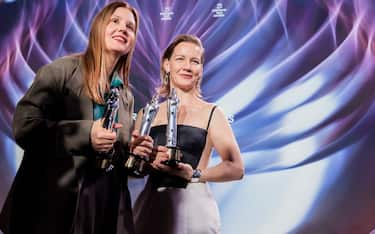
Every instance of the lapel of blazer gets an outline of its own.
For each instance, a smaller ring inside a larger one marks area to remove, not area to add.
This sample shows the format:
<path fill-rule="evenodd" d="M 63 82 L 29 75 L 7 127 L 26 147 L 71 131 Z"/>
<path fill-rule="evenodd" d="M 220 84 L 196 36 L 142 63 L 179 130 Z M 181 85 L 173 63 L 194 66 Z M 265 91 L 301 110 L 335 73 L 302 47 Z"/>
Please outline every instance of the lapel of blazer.
<path fill-rule="evenodd" d="M 123 124 L 123 127 L 119 130 L 119 134 L 118 136 L 121 142 L 128 143 L 130 136 L 130 130 L 132 122 L 131 115 L 133 113 L 129 113 L 130 106 L 129 99 L 126 88 L 122 88 L 124 89 L 121 89 L 120 102 L 119 113 L 118 111 L 119 122 Z"/>
<path fill-rule="evenodd" d="M 84 88 L 84 82 L 82 74 L 82 67 L 81 60 L 79 60 L 79 65 L 76 70 L 74 75 L 75 77 L 72 88 L 77 91 L 77 94 L 79 98 L 80 108 L 81 114 L 81 118 L 87 120 L 93 120 L 93 103 L 91 99 L 86 95 Z"/>

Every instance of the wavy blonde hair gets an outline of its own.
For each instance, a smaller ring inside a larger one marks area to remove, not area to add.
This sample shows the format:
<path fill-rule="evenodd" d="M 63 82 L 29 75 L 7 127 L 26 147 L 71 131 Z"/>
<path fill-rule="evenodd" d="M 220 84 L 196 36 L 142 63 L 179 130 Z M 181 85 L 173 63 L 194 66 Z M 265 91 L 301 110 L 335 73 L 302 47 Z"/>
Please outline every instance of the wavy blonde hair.
<path fill-rule="evenodd" d="M 199 38 L 193 35 L 187 34 L 183 34 L 176 36 L 166 49 L 165 49 L 163 54 L 161 58 L 160 71 L 161 85 L 158 89 L 159 94 L 163 96 L 168 96 L 170 92 L 170 78 L 166 84 L 164 81 L 165 77 L 167 76 L 167 72 L 165 70 L 163 65 L 165 60 L 170 60 L 176 46 L 181 43 L 184 42 L 189 42 L 199 46 L 202 50 L 201 62 L 203 66 L 204 60 L 204 48 Z M 196 85 L 196 95 L 201 98 L 202 97 L 201 92 L 201 84 L 202 76 L 198 81 Z"/>
<path fill-rule="evenodd" d="M 97 103 L 104 103 L 103 93 L 108 90 L 109 86 L 108 75 L 104 68 L 105 55 L 104 51 L 105 45 L 104 36 L 106 27 L 109 23 L 112 15 L 117 8 L 122 7 L 129 9 L 133 14 L 135 21 L 135 39 L 137 35 L 139 23 L 139 16 L 136 10 L 126 2 L 112 2 L 104 7 L 95 17 L 91 26 L 87 48 L 82 57 L 83 63 L 83 75 L 85 83 L 85 87 L 88 95 L 91 99 Z M 124 83 L 125 87 L 129 87 L 129 80 L 131 61 L 135 46 L 135 42 L 133 46 L 127 54 L 120 57 L 115 67 L 117 70 Z"/>

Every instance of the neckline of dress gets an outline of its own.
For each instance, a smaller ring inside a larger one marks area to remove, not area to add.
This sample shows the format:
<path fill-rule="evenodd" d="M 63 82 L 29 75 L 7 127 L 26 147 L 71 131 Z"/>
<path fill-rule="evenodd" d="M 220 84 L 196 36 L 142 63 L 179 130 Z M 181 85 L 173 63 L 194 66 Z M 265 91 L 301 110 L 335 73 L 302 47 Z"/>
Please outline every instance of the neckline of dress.
<path fill-rule="evenodd" d="M 185 124 L 177 124 L 177 127 L 189 127 L 194 128 L 205 131 L 206 133 L 207 131 L 207 130 L 203 128 L 191 125 Z M 160 125 L 155 125 L 150 128 L 154 128 L 163 127 L 165 126 L 166 128 L 167 124 L 158 124 Z"/>

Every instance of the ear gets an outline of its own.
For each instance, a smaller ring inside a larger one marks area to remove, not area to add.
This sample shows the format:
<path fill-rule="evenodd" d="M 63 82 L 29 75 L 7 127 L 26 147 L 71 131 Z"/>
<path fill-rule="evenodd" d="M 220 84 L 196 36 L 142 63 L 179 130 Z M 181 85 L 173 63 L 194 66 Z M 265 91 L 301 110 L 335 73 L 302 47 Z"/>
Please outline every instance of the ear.
<path fill-rule="evenodd" d="M 170 64 L 168 59 L 165 59 L 163 62 L 163 67 L 164 69 L 167 73 L 170 72 Z"/>

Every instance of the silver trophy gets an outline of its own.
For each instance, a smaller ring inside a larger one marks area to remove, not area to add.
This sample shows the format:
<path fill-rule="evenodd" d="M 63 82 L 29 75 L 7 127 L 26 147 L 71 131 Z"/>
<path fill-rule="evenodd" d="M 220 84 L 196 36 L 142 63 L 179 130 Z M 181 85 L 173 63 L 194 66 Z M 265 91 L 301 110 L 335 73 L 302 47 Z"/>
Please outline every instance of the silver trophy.
<path fill-rule="evenodd" d="M 177 147 L 177 117 L 179 101 L 174 88 L 172 88 L 171 91 L 170 95 L 168 96 L 167 103 L 168 106 L 167 113 L 168 122 L 166 136 L 166 146 L 168 149 L 169 159 L 163 163 L 170 166 L 176 166 L 178 162 L 180 162 L 182 158 L 182 153 Z"/>
<path fill-rule="evenodd" d="M 111 131 L 114 131 L 114 125 L 116 121 L 116 117 L 119 109 L 119 96 L 120 96 L 119 92 L 120 92 L 118 87 L 113 87 L 115 88 L 111 88 L 109 95 L 106 101 L 105 112 L 104 110 L 103 119 L 103 128 L 105 128 Z"/>
<path fill-rule="evenodd" d="M 157 113 L 159 109 L 159 95 L 155 95 L 152 99 L 151 102 L 146 105 L 143 112 L 141 125 L 140 128 L 140 136 L 144 136 L 149 135 L 152 123 L 155 118 Z M 126 162 L 125 163 L 125 168 L 129 169 L 134 176 L 143 176 L 146 174 L 145 169 L 146 162 L 148 162 L 148 159 L 132 154 L 130 154 Z"/>
<path fill-rule="evenodd" d="M 118 87 L 113 87 L 110 91 L 108 98 L 106 99 L 106 103 L 104 112 L 103 117 L 103 128 L 104 128 L 111 131 L 115 131 L 114 126 L 116 122 L 116 118 L 119 108 L 119 100 L 120 92 Z M 107 152 L 101 153 L 99 153 L 101 157 L 97 158 L 97 167 L 104 169 L 108 171 L 112 170 L 114 166 L 114 161 L 117 159 L 114 159 L 115 152 L 114 148 Z"/>
<path fill-rule="evenodd" d="M 155 95 L 152 99 L 149 105 L 148 103 L 144 109 L 140 130 L 140 135 L 143 136 L 149 135 L 151 127 L 151 125 L 156 116 L 157 113 L 159 109 L 159 95 Z"/>

